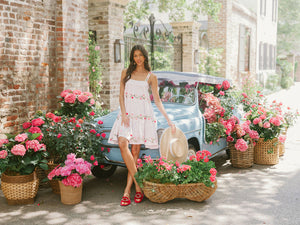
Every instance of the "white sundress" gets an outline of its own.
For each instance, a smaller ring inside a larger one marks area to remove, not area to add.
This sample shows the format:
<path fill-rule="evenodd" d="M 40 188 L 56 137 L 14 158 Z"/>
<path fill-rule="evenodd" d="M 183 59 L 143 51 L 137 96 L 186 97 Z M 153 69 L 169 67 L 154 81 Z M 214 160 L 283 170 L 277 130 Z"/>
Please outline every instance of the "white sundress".
<path fill-rule="evenodd" d="M 130 79 L 126 82 L 124 93 L 124 97 L 125 109 L 130 121 L 130 125 L 128 128 L 121 124 L 121 110 L 118 115 L 116 120 L 112 128 L 108 141 L 108 143 L 114 144 L 118 144 L 118 137 L 124 137 L 128 139 L 130 144 L 144 144 L 146 148 L 154 149 L 158 148 L 157 125 L 157 121 L 154 115 L 153 109 L 148 91 L 149 87 L 148 80 L 151 74 L 149 73 L 144 81 L 141 81 Z"/>

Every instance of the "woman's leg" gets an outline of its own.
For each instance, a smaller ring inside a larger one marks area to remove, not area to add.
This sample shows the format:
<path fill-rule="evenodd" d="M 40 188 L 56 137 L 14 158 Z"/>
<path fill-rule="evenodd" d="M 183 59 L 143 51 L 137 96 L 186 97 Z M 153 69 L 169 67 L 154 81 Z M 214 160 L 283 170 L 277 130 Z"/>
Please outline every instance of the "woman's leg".
<path fill-rule="evenodd" d="M 141 145 L 132 145 L 131 152 L 136 166 L 137 163 L 137 159 L 139 158 L 140 149 Z M 132 176 L 131 178 L 129 171 L 128 173 L 127 180 L 127 184 L 125 189 L 125 193 L 130 193 L 131 187 L 133 183 L 133 181 Z M 136 189 L 138 192 L 142 192 L 141 191 L 140 187 L 136 185 Z"/>
<path fill-rule="evenodd" d="M 128 145 L 129 143 L 127 139 L 123 137 L 119 137 L 118 140 L 121 153 L 123 159 L 125 163 L 128 170 L 128 173 L 133 181 L 135 184 L 138 190 L 136 191 L 141 191 L 141 189 L 136 182 L 136 181 L 134 178 L 134 176 L 137 171 L 136 164 L 134 159 L 133 156 L 129 150 Z M 125 192 L 123 193 L 130 193 L 130 189 L 125 189 Z M 128 182 L 128 177 L 127 180 Z"/>

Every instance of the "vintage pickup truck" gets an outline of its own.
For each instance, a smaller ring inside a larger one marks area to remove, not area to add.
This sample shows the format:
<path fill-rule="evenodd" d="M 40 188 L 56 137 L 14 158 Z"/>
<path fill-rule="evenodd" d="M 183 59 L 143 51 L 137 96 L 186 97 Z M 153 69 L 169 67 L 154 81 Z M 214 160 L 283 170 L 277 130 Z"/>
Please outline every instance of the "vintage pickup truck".
<path fill-rule="evenodd" d="M 220 84 L 226 79 L 202 74 L 179 72 L 160 72 L 152 72 L 158 77 L 159 93 L 164 107 L 168 115 L 174 124 L 183 131 L 188 141 L 189 147 L 189 151 L 188 156 L 195 154 L 196 151 L 206 149 L 212 153 L 212 157 L 221 151 L 227 149 L 227 143 L 225 139 L 220 139 L 219 143 L 211 145 L 205 141 L 205 120 L 202 113 L 201 113 L 198 93 L 198 84 L 209 84 L 213 85 Z M 92 171 L 93 175 L 97 177 L 110 177 L 115 171 L 117 166 L 125 166 L 118 145 L 112 145 L 107 142 L 111 129 L 120 110 L 116 110 L 102 117 L 97 118 L 94 123 L 96 123 L 100 120 L 104 122 L 98 132 L 106 134 L 106 138 L 103 141 L 100 147 L 109 148 L 109 152 L 105 154 L 105 161 L 104 165 L 94 167 Z M 153 101 L 154 114 L 157 120 L 157 132 L 159 138 L 168 126 L 167 122 L 156 106 Z M 159 149 L 146 149 L 142 144 L 140 154 L 141 159 L 145 155 L 150 155 L 152 159 L 159 158 L 160 154 Z"/>

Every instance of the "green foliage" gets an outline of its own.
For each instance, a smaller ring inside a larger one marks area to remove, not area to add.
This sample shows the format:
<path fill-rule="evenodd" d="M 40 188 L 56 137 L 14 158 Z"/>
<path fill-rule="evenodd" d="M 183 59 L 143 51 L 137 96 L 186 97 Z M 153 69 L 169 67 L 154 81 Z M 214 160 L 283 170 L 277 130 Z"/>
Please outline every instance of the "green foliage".
<path fill-rule="evenodd" d="M 191 14 L 194 20 L 197 21 L 199 20 L 200 13 L 203 14 L 209 15 L 216 21 L 218 21 L 218 15 L 220 11 L 221 7 L 221 3 L 220 3 L 215 0 L 193 0 L 189 1 L 181 0 L 149 0 L 143 1 L 135 0 L 131 0 L 127 5 L 124 14 L 124 18 L 125 26 L 128 27 L 130 22 L 136 23 L 139 20 L 143 20 L 149 17 L 150 13 L 150 9 L 149 4 L 156 4 L 160 12 L 167 13 L 170 21 L 183 21 L 186 13 Z"/>
<path fill-rule="evenodd" d="M 7 175 L 27 175 L 32 173 L 35 169 L 37 167 L 48 169 L 47 165 L 48 161 L 45 159 L 48 155 L 46 150 L 46 146 L 39 143 L 37 139 L 42 134 L 38 133 L 34 133 L 34 134 L 27 132 L 19 134 L 22 135 L 28 136 L 22 140 L 24 141 L 18 141 L 14 138 L 18 135 L 7 134 L 8 139 L 1 139 L 0 142 L 0 150 L 1 154 L 0 163 L 0 173 L 6 172 Z M 18 151 L 18 153 L 14 150 L 17 146 L 23 148 L 23 151 Z M 31 141 L 35 141 L 34 145 L 27 145 Z M 6 140 L 6 142 L 2 141 Z M 6 155 L 4 158 L 4 154 Z"/>
<path fill-rule="evenodd" d="M 221 61 L 222 57 L 221 55 L 223 51 L 223 49 L 219 48 L 207 50 L 207 49 L 201 47 L 200 50 L 200 55 L 199 72 L 202 73 L 214 76 L 220 76 Z"/>
<path fill-rule="evenodd" d="M 299 52 L 300 44 L 300 15 L 299 11 L 300 5 L 300 1 L 298 0 L 281 0 L 279 1 L 278 10 L 278 17 L 277 40 L 277 44 L 278 54 L 287 53 L 288 53 L 295 50 Z"/>
<path fill-rule="evenodd" d="M 155 63 L 155 70 L 160 71 L 170 71 L 171 69 L 171 64 L 170 62 L 172 61 L 170 53 L 168 51 L 164 52 L 155 51 L 154 53 Z"/>
<path fill-rule="evenodd" d="M 93 33 L 89 31 L 89 45 L 87 49 L 88 53 L 89 71 L 89 87 L 90 91 L 93 95 L 96 101 L 99 100 L 99 92 L 101 91 L 102 85 L 102 67 L 100 63 L 100 48 L 97 44 L 93 37 Z"/>
<path fill-rule="evenodd" d="M 264 86 L 268 89 L 272 90 L 276 90 L 280 84 L 280 75 L 276 74 L 269 74 L 266 82 L 266 86 Z"/>
<path fill-rule="evenodd" d="M 203 151 L 198 151 L 195 156 L 193 156 L 188 160 L 180 165 L 178 162 L 172 162 L 161 158 L 157 161 L 153 161 L 150 156 L 145 156 L 145 163 L 141 163 L 141 159 L 138 163 L 138 171 L 135 175 L 135 179 L 142 188 L 143 186 L 143 182 L 147 181 L 159 183 L 170 183 L 178 185 L 178 184 L 199 183 L 203 183 L 209 187 L 213 187 L 216 173 L 215 166 L 214 162 L 209 161 L 208 157 L 211 156 L 210 152 L 205 150 Z"/>
<path fill-rule="evenodd" d="M 293 78 L 289 76 L 285 76 L 281 78 L 281 82 L 280 83 L 282 88 L 287 89 L 291 87 L 294 83 L 293 79 L 291 79 Z"/>
<path fill-rule="evenodd" d="M 292 63 L 291 63 L 284 59 L 281 59 L 277 58 L 277 65 L 279 65 L 281 73 L 281 79 L 280 84 L 282 88 L 287 89 L 294 84 L 294 82 L 290 75 L 294 68 Z"/>
<path fill-rule="evenodd" d="M 237 93 L 239 97 L 242 94 L 240 93 L 245 93 L 248 97 L 250 99 L 255 98 L 257 94 L 257 91 L 262 91 L 263 87 L 259 85 L 256 81 L 256 78 L 249 72 L 247 73 L 242 73 L 241 76 L 242 80 L 240 88 L 237 89 Z"/>
<path fill-rule="evenodd" d="M 215 123 L 206 123 L 205 126 L 205 139 L 207 143 L 212 143 L 210 144 L 217 143 L 221 136 L 222 137 L 225 133 L 225 128 L 223 124 L 218 122 L 213 122 Z"/>

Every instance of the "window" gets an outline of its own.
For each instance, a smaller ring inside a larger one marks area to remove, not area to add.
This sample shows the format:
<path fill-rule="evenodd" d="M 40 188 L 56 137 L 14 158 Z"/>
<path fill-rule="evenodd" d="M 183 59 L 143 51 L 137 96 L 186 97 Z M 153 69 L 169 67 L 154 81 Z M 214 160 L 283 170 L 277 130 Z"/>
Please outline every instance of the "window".
<path fill-rule="evenodd" d="M 276 70 L 276 46 L 273 46 L 273 70 Z"/>
<path fill-rule="evenodd" d="M 262 16 L 266 16 L 266 0 L 260 0 L 260 15 Z"/>
<path fill-rule="evenodd" d="M 272 67 L 274 66 L 273 63 L 274 60 L 273 57 L 274 56 L 273 53 L 274 46 L 273 45 L 269 45 L 269 68 L 267 68 L 271 70 L 275 68 Z"/>
<path fill-rule="evenodd" d="M 260 42 L 259 47 L 259 70 L 263 70 L 263 44 L 264 43 Z"/>
<path fill-rule="evenodd" d="M 265 43 L 264 44 L 263 50 L 264 48 L 263 53 L 263 69 L 266 70 L 267 70 L 269 65 L 267 64 L 269 64 L 268 59 L 268 45 L 269 44 Z"/>
<path fill-rule="evenodd" d="M 272 0 L 272 21 L 275 22 L 277 21 L 277 9 L 278 5 L 277 7 L 278 1 L 279 0 Z"/>
<path fill-rule="evenodd" d="M 240 25 L 240 29 L 239 46 L 239 61 L 238 63 L 240 72 L 249 71 L 250 69 L 250 48 L 251 34 L 251 30 L 243 25 Z"/>

